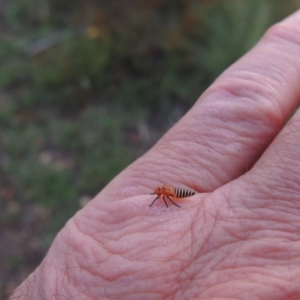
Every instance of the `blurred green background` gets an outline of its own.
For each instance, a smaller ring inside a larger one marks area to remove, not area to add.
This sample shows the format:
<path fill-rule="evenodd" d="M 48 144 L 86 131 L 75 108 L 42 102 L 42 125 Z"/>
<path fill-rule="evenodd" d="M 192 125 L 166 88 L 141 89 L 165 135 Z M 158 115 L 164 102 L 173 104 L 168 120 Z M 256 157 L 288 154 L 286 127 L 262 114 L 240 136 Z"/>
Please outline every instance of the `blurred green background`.
<path fill-rule="evenodd" d="M 0 0 L 0 7 L 0 88 L 0 277 L 0 299 L 4 299 L 40 262 L 54 237 L 70 217 L 96 194 L 119 172 L 153 145 L 158 138 L 188 110 L 208 85 L 229 65 L 236 60 L 255 44 L 269 26 L 297 9 L 300 5 L 300 0 L 209 0 L 124 0 L 120 1 L 72 0 Z"/>

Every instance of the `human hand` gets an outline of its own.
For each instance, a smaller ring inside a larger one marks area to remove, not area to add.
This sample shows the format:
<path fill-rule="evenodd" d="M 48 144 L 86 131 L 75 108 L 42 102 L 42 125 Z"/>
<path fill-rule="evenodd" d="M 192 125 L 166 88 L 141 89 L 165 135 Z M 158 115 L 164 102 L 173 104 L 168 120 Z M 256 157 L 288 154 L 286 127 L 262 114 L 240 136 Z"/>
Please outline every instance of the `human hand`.
<path fill-rule="evenodd" d="M 83 209 L 72 218 L 57 236 L 41 265 L 13 294 L 17 299 L 216 299 L 300 299 L 300 111 L 296 112 L 289 122 L 284 123 L 300 100 L 300 11 L 271 28 L 256 47 L 221 75 L 192 108 L 150 151 L 130 166 L 117 177 Z M 194 197 L 176 201 L 182 208 L 170 204 L 168 209 L 160 199 L 150 208 L 154 196 L 149 195 L 157 185 L 162 184 L 192 189 L 198 192 Z"/>

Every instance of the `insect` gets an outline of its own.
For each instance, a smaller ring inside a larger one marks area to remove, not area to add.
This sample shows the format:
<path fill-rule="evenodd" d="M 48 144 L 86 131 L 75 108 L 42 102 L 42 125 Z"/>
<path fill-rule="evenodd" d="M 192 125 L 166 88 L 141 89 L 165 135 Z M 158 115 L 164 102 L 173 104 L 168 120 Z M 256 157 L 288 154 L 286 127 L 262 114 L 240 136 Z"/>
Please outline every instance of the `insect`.
<path fill-rule="evenodd" d="M 167 207 L 168 207 L 168 205 L 165 198 L 166 197 L 175 205 L 178 207 L 181 207 L 173 201 L 170 197 L 175 198 L 184 198 L 192 196 L 196 193 L 195 192 L 185 189 L 181 188 L 173 187 L 165 185 L 161 185 L 163 186 L 158 186 L 152 194 L 154 194 L 158 195 L 158 198 L 157 196 L 149 207 L 151 207 L 156 201 L 158 199 L 162 196 L 163 199 Z"/>

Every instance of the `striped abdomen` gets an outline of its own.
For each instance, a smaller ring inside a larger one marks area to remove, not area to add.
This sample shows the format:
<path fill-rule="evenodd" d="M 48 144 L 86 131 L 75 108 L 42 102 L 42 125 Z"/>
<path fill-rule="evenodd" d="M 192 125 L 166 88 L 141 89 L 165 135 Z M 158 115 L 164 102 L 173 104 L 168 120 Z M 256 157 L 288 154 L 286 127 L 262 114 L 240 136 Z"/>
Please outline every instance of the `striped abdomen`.
<path fill-rule="evenodd" d="M 176 196 L 176 198 L 185 198 L 190 197 L 194 195 L 195 195 L 195 191 L 194 193 L 193 191 L 181 188 L 174 187 L 173 189 Z"/>

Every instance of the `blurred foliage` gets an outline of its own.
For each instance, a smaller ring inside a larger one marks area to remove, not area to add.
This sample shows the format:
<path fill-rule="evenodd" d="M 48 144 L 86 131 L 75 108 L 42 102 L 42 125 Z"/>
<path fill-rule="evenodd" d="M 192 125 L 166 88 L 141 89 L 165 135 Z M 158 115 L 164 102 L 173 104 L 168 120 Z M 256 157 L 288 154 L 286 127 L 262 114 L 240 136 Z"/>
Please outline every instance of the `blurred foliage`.
<path fill-rule="evenodd" d="M 2 17 L 0 23 L 2 30 L 0 38 L 0 127 L 0 223 L 10 234 L 11 242 L 0 258 L 0 266 L 5 276 L 0 279 L 0 294 L 4 293 L 20 280 L 14 278 L 20 265 L 26 275 L 38 263 L 57 232 L 70 217 L 137 156 L 150 147 L 161 134 L 189 108 L 203 91 L 224 69 L 241 56 L 255 44 L 269 26 L 299 7 L 300 1 L 292 0 L 230 0 L 226 1 L 166 0 L 83 1 L 73 0 L 12 0 L 1 3 Z"/>
<path fill-rule="evenodd" d="M 201 56 L 207 70 L 214 77 L 218 76 L 222 71 L 249 50 L 260 38 L 266 29 L 278 20 L 278 15 L 282 6 L 282 1 L 276 0 L 263 1 L 259 0 L 244 1 L 236 0 L 234 1 L 223 1 L 218 10 L 212 10 L 205 16 L 209 20 L 206 32 L 205 40 L 207 41 L 206 47 L 200 50 Z"/>

